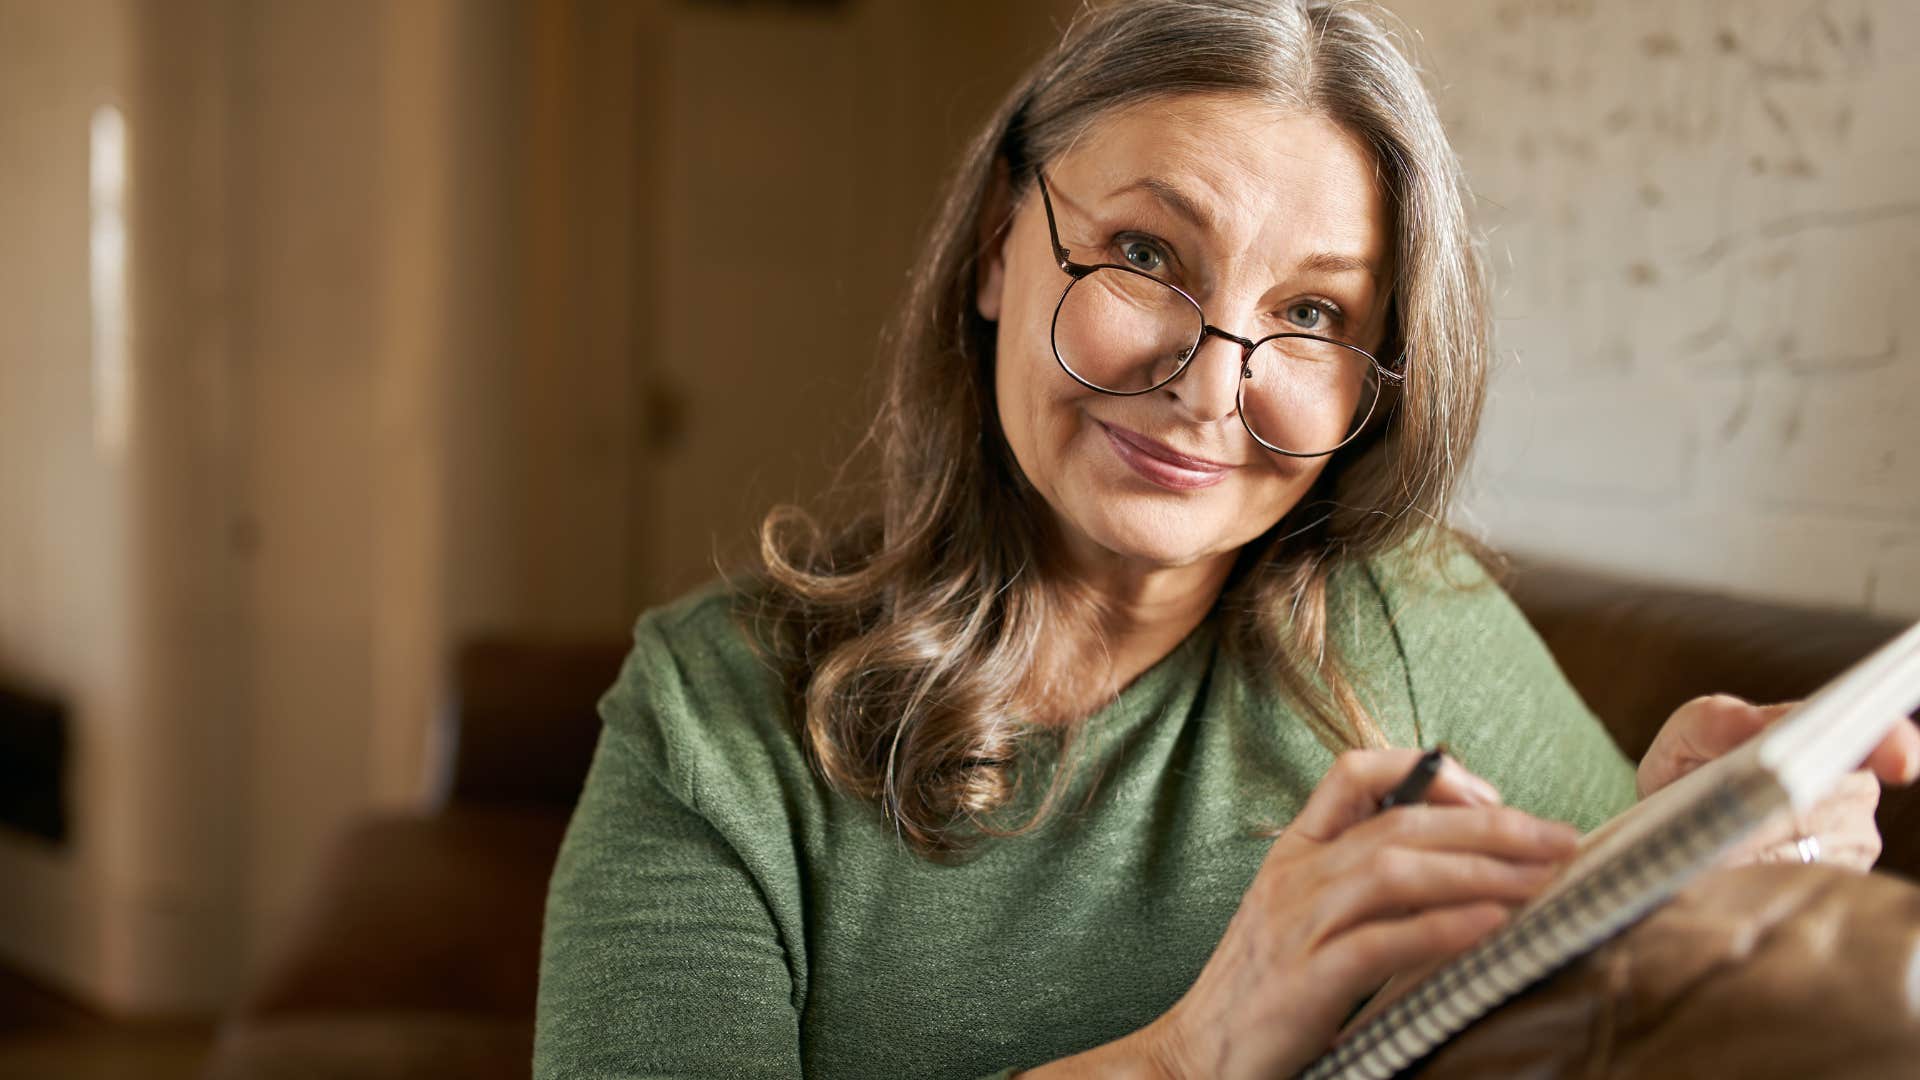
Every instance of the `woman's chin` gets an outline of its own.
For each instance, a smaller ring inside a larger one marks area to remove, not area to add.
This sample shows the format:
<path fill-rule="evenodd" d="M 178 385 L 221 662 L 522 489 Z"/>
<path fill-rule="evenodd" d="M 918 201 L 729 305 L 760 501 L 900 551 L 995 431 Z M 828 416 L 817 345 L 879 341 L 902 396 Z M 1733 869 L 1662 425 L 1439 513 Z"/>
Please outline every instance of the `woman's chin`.
<path fill-rule="evenodd" d="M 1121 521 L 1106 521 L 1091 522 L 1081 530 L 1092 542 L 1111 555 L 1128 562 L 1166 568 L 1188 566 L 1205 560 L 1219 553 L 1221 547 L 1217 537 L 1201 534 L 1192 528 L 1192 523 Z"/>
<path fill-rule="evenodd" d="M 1075 533 L 1111 558 L 1150 567 L 1173 568 L 1194 565 L 1233 551 L 1271 524 L 1249 512 L 1264 492 L 1236 480 L 1206 489 L 1178 494 L 1156 489 L 1144 490 L 1141 482 L 1130 474 L 1090 469 L 1057 494 L 1056 513 L 1063 512 Z"/>

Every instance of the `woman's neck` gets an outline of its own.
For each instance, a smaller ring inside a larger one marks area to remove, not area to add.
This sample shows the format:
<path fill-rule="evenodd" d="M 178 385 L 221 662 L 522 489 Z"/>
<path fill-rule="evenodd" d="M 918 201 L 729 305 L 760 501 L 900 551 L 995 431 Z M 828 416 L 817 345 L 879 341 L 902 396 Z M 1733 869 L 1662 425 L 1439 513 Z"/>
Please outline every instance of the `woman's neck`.
<path fill-rule="evenodd" d="M 1061 642 L 1058 654 L 1043 661 L 1057 664 L 1061 722 L 1086 716 L 1106 703 L 1185 640 L 1211 611 L 1231 571 L 1235 553 L 1229 552 L 1180 567 L 1149 566 L 1100 553 L 1067 551 L 1058 572 L 1061 589 L 1084 615 L 1070 640 Z"/>

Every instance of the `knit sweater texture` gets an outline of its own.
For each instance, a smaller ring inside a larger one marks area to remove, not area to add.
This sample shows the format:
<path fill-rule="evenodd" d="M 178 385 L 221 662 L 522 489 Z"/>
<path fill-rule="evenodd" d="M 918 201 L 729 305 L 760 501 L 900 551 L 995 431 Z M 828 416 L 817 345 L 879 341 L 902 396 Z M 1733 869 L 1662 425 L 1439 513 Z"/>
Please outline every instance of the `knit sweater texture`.
<path fill-rule="evenodd" d="M 945 866 L 910 852 L 874 805 L 833 793 L 804 760 L 781 685 L 733 616 L 731 594 L 713 586 L 639 618 L 625 669 L 601 702 L 602 734 L 551 878 L 543 941 L 533 1067 L 536 1080 L 657 1077 L 1001 1077 L 1117 1039 L 1159 1017 L 1189 988 L 1216 946 L 1272 841 L 1256 833 L 1293 817 L 1334 760 L 1289 701 L 1260 687 L 1221 647 L 1214 616 L 1086 721 L 1067 799 L 1037 832 L 981 843 L 967 861 Z M 1439 567 L 1396 551 L 1337 571 L 1328 588 L 1329 629 L 1364 705 L 1395 745 L 1444 743 L 1520 809 L 1589 829 L 1634 801 L 1634 770 L 1572 689 L 1520 612 L 1471 557 L 1456 549 Z"/>

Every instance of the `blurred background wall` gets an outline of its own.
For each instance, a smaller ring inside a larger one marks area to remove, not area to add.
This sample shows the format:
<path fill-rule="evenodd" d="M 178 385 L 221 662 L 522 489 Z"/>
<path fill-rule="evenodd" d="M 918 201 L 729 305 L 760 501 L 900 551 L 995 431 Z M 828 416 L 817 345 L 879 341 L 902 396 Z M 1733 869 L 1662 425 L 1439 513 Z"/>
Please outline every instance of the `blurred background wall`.
<path fill-rule="evenodd" d="M 449 742 L 437 728 L 451 649 L 483 630 L 579 637 L 622 633 L 637 611 L 707 577 L 770 503 L 817 493 L 864 424 L 876 344 L 947 166 L 972 127 L 1078 5 L 1064 0 L 774 2 L 675 0 L 0 0 L 0 677 L 62 698 L 71 709 L 70 832 L 63 844 L 0 828 L 0 960 L 125 1014 L 206 1011 L 223 1005 L 281 935 L 321 845 L 355 811 L 432 804 Z M 1894 0 L 1669 4 L 1567 0 L 1403 0 L 1394 6 L 1417 31 L 1492 235 L 1502 358 L 1465 518 L 1500 544 L 1757 594 L 1920 614 L 1920 488 L 1912 439 L 1920 395 L 1912 289 L 1920 280 L 1915 57 L 1920 11 Z"/>
<path fill-rule="evenodd" d="M 1500 368 L 1493 384 L 1467 515 L 1496 541 L 1658 577 L 1762 595 L 1908 615 L 1920 613 L 1920 262 L 1920 11 L 1905 0 L 1668 3 L 1658 0 L 1401 0 L 1391 5 L 1423 38 L 1448 126 L 1475 186 L 1494 270 Z"/>
<path fill-rule="evenodd" d="M 453 645 L 487 629 L 560 637 L 622 634 L 637 611 L 706 577 L 771 502 L 819 491 L 860 430 L 876 341 L 950 157 L 1071 5 L 1007 0 L 928 3 L 702 3 L 691 0 L 274 0 L 0 0 L 0 677 L 63 699 L 71 709 L 68 839 L 58 844 L 0 827 L 0 961 L 122 1014 L 200 1013 L 223 1005 L 280 937 L 324 841 L 356 810 L 430 805 L 448 747 L 435 725 Z M 95 183 L 103 158 L 124 162 L 116 186 Z"/>

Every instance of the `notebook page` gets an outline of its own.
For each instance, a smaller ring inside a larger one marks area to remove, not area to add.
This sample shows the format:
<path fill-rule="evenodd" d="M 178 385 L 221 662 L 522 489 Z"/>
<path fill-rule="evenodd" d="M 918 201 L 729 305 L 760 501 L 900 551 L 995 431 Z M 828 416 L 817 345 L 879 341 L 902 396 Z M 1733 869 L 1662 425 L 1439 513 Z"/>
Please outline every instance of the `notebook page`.
<path fill-rule="evenodd" d="M 1900 718 L 1920 707 L 1920 623 L 1916 623 L 1879 650 L 1862 660 L 1769 729 L 1759 740 L 1759 762 L 1779 778 L 1798 810 L 1804 811 L 1822 798 L 1844 774 L 1858 767 Z"/>
<path fill-rule="evenodd" d="M 1760 761 L 1761 745 L 1757 740 L 1750 740 L 1734 750 L 1698 768 L 1643 799 L 1583 837 L 1575 857 L 1550 886 L 1515 914 L 1516 921 L 1529 915 L 1566 890 L 1576 886 L 1596 868 L 1642 840 L 1676 816 L 1686 813 L 1710 792 L 1766 770 Z"/>

